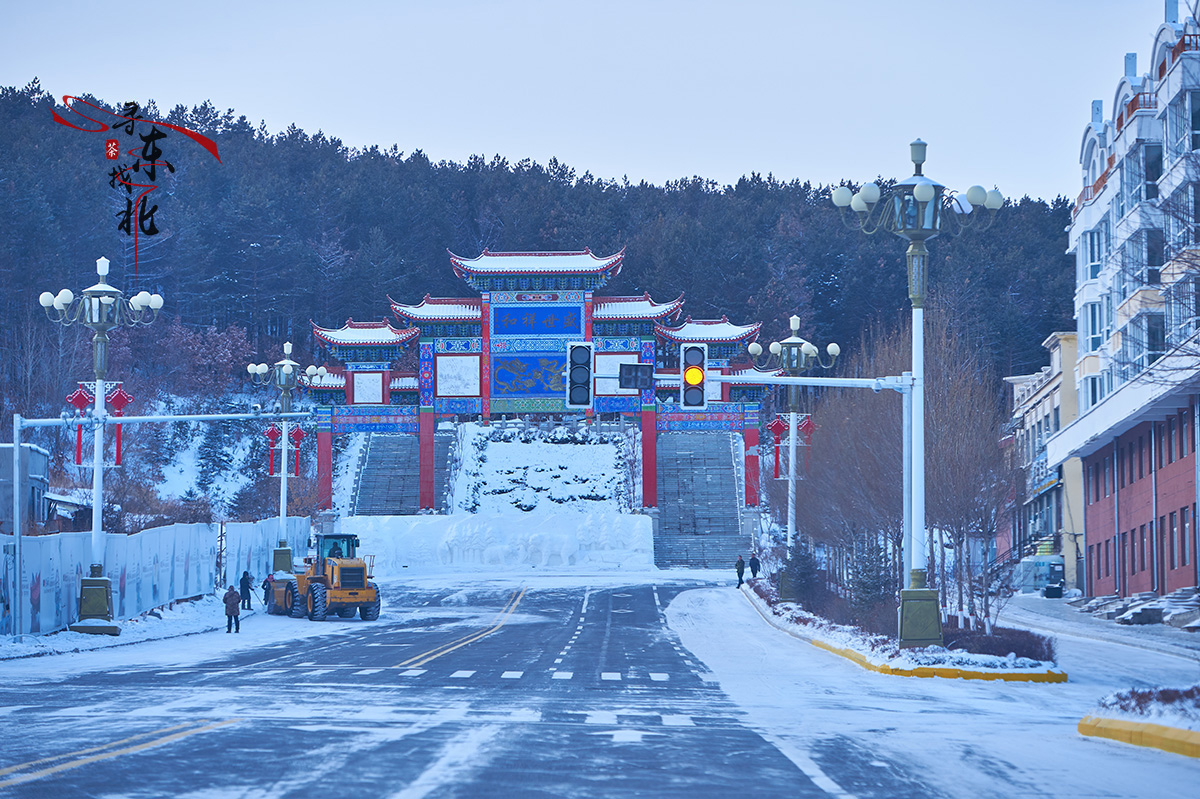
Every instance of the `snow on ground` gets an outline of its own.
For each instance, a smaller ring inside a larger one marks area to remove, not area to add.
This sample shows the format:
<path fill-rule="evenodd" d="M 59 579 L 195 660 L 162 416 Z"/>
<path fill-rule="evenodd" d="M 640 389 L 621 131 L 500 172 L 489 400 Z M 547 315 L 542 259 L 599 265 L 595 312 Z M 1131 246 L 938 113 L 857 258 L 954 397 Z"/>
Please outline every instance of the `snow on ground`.
<path fill-rule="evenodd" d="M 406 570 L 437 571 L 481 571 L 541 568 L 603 570 L 653 570 L 652 522 L 648 516 L 598 511 L 586 513 L 565 512 L 495 513 L 405 516 L 359 516 L 342 519 L 342 532 L 359 535 L 361 553 L 375 555 L 376 574 L 386 577 L 400 577 Z"/>
<path fill-rule="evenodd" d="M 710 668 L 723 690 L 748 713 L 747 722 L 799 752 L 835 752 L 841 757 L 875 755 L 869 767 L 904 769 L 915 784 L 911 795 L 998 797 L 1058 795 L 1075 796 L 1185 796 L 1193 792 L 1199 767 L 1194 759 L 1079 735 L 1077 725 L 1106 693 L 1129 687 L 1130 682 L 1183 685 L 1195 682 L 1200 666 L 1193 657 L 1144 650 L 1135 644 L 1104 642 L 1066 635 L 1059 635 L 1059 664 L 1070 676 L 1070 682 L 1054 684 L 1011 683 L 911 678 L 874 673 L 769 626 L 739 591 L 724 588 L 685 591 L 667 607 L 667 621 L 686 647 Z"/>
<path fill-rule="evenodd" d="M 765 613 L 771 614 L 776 625 L 806 640 L 819 640 L 833 647 L 851 650 L 860 654 L 871 664 L 902 670 L 911 670 L 923 667 L 944 667 L 970 670 L 1042 673 L 1052 670 L 1055 664 L 1016 656 L 1011 653 L 1006 657 L 957 651 L 934 646 L 917 649 L 900 650 L 896 640 L 888 636 L 867 633 L 858 628 L 834 623 L 824 618 L 803 610 L 798 604 L 791 602 L 777 602 L 773 607 L 749 586 L 746 590 L 747 597 Z"/>
<path fill-rule="evenodd" d="M 333 508 L 343 516 L 349 514 L 354 493 L 357 468 L 369 434 L 361 433 L 349 434 L 345 448 L 340 455 L 335 458 L 332 497 Z"/>
<path fill-rule="evenodd" d="M 453 487 L 451 507 L 458 511 L 484 514 L 525 512 L 594 511 L 627 512 L 630 504 L 630 488 L 627 463 L 621 447 L 587 428 L 580 431 L 561 426 L 545 433 L 536 428 L 483 426 L 473 423 L 462 426 L 460 452 L 462 462 Z"/>
<path fill-rule="evenodd" d="M 1200 730 L 1200 707 L 1195 704 L 1170 706 L 1150 704 L 1141 713 L 1123 709 L 1123 696 L 1132 689 L 1142 691 L 1162 688 L 1185 689 L 1200 681 L 1200 636 L 1165 624 L 1147 625 L 1118 625 L 1113 621 L 1098 619 L 1060 600 L 1043 598 L 1037 595 L 1024 594 L 1013 597 L 1000 614 L 1002 624 L 1054 635 L 1058 640 L 1061 663 L 1064 643 L 1074 641 L 1081 645 L 1101 642 L 1144 652 L 1176 657 L 1193 663 L 1193 670 L 1180 681 L 1163 681 L 1154 670 L 1125 669 L 1123 664 L 1114 664 L 1128 680 L 1123 684 L 1116 680 L 1107 695 L 1097 695 L 1094 705 L 1085 714 L 1115 719 L 1160 724 L 1186 729 Z M 1087 673 L 1077 674 L 1065 666 L 1072 681 L 1088 678 Z"/>

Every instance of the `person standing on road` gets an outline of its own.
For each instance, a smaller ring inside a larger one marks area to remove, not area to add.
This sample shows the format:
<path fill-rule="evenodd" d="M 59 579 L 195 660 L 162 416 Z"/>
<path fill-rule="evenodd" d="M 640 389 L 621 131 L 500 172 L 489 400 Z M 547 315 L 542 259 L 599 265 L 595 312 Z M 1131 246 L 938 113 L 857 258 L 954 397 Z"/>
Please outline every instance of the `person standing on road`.
<path fill-rule="evenodd" d="M 237 589 L 231 584 L 228 589 L 223 598 L 227 619 L 227 633 L 234 632 L 240 632 L 240 613 L 241 597 Z"/>
<path fill-rule="evenodd" d="M 756 555 L 753 553 L 749 561 L 749 566 L 751 571 L 752 579 L 757 577 L 761 567 L 761 564 Z"/>
<path fill-rule="evenodd" d="M 739 555 L 735 567 L 738 578 L 738 587 L 740 588 L 744 582 L 743 578 L 745 567 L 745 563 L 741 555 Z"/>
<path fill-rule="evenodd" d="M 274 580 L 273 574 L 268 574 L 264 580 L 261 586 L 264 592 L 263 597 L 263 604 L 269 608 L 271 603 L 271 596 Z"/>
<path fill-rule="evenodd" d="M 241 604 L 242 609 L 251 609 L 251 593 L 252 579 L 248 571 L 244 571 L 239 583 Z"/>

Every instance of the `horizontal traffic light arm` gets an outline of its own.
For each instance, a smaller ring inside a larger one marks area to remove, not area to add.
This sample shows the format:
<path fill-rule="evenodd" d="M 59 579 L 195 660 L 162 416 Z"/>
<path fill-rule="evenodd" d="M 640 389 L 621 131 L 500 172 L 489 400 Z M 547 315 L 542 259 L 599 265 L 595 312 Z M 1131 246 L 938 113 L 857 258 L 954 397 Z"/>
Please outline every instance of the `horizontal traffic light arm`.
<path fill-rule="evenodd" d="M 840 388 L 868 388 L 876 391 L 891 390 L 906 394 L 911 391 L 913 381 L 910 375 L 875 378 L 836 378 L 793 376 L 767 376 L 721 375 L 710 369 L 705 377 L 707 381 L 740 385 L 779 385 L 814 386 Z M 655 373 L 653 376 L 656 381 L 661 380 L 679 381 L 682 377 L 677 373 Z M 619 379 L 619 375 L 611 374 L 593 374 L 596 379 Z"/>

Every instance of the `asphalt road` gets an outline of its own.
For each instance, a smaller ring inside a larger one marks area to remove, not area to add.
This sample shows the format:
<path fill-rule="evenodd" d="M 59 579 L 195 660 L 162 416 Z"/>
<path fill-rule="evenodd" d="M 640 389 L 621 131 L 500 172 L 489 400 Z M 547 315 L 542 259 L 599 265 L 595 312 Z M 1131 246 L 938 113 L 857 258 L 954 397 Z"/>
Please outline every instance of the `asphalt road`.
<path fill-rule="evenodd" d="M 247 650 L 224 659 L 176 668 L 125 669 L 0 689 L 0 796 L 93 797 L 584 797 L 727 797 L 744 793 L 798 797 L 837 795 L 836 786 L 822 785 L 821 769 L 804 768 L 807 756 L 776 745 L 747 724 L 742 714 L 665 624 L 662 610 L 683 587 L 659 584 L 602 589 L 427 591 L 392 588 L 379 621 L 330 620 L 327 635 Z M 827 774 L 849 778 L 862 767 L 852 749 L 820 758 Z M 901 779 L 889 787 L 874 780 L 878 796 L 922 795 L 924 790 Z M 312 624 L 306 621 L 267 616 L 255 623 Z"/>

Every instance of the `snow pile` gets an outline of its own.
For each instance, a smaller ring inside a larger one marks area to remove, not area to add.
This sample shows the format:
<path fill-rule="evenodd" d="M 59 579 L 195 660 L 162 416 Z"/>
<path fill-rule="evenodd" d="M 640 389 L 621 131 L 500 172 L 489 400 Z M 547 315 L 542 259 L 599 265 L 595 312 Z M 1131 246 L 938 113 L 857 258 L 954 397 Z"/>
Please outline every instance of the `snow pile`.
<path fill-rule="evenodd" d="M 342 520 L 342 532 L 360 536 L 360 553 L 375 555 L 375 573 L 381 578 L 411 576 L 412 570 L 497 571 L 537 568 L 603 570 L 653 570 L 652 520 L 646 516 L 597 511 L 585 512 L 495 513 L 405 516 L 352 516 Z"/>
<path fill-rule="evenodd" d="M 1156 724 L 1200 732 L 1200 683 L 1184 689 L 1161 688 L 1135 689 L 1111 694 L 1101 699 L 1093 715 L 1127 721 Z"/>
<path fill-rule="evenodd" d="M 628 441 L 625 436 L 596 433 L 590 426 L 575 428 L 560 425 L 546 432 L 534 426 L 484 426 L 474 423 L 462 426 L 460 452 L 463 465 L 456 476 L 451 506 L 455 511 L 484 514 L 539 511 L 628 512 L 630 508 L 631 472 L 627 455 Z"/>
<path fill-rule="evenodd" d="M 220 598 L 208 594 L 194 601 L 178 602 L 168 606 L 149 611 L 133 619 L 112 622 L 121 630 L 119 637 L 64 631 L 51 635 L 25 636 L 18 642 L 6 639 L 0 641 L 0 659 L 78 652 L 214 630 L 225 625 L 224 604 Z M 242 611 L 242 616 L 251 615 L 254 611 Z"/>
<path fill-rule="evenodd" d="M 802 609 L 798 604 L 775 600 L 774 589 L 764 586 L 761 580 L 752 584 L 746 594 L 764 613 L 774 617 L 783 627 L 808 640 L 816 640 L 835 648 L 851 650 L 861 655 L 871 664 L 899 670 L 910 670 L 922 667 L 954 668 L 978 671 L 1015 671 L 1044 672 L 1054 667 L 1054 663 L 1018 657 L 1011 653 L 1007 657 L 971 653 L 934 646 L 917 649 L 900 649 L 898 641 L 887 636 L 868 633 L 856 627 L 837 624 Z M 770 600 L 763 593 L 771 594 Z"/>

